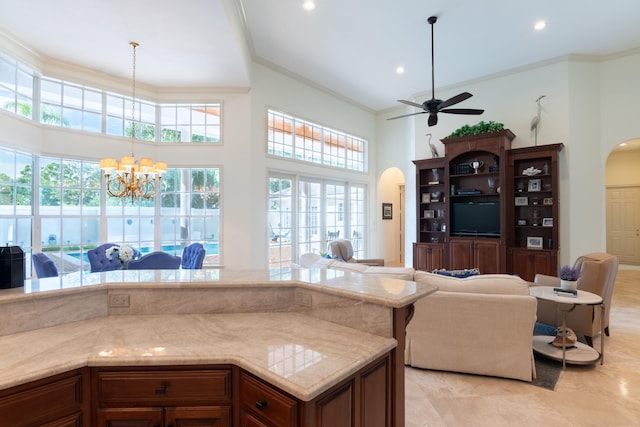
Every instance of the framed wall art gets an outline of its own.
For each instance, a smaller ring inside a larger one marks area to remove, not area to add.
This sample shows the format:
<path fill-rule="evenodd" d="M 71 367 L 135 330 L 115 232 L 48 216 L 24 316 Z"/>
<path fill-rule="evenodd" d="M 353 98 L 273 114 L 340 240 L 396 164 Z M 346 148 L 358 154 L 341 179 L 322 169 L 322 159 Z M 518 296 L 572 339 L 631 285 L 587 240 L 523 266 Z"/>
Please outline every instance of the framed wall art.
<path fill-rule="evenodd" d="M 391 220 L 392 218 L 392 204 L 390 203 L 383 203 L 382 206 L 382 219 L 385 220 Z"/>

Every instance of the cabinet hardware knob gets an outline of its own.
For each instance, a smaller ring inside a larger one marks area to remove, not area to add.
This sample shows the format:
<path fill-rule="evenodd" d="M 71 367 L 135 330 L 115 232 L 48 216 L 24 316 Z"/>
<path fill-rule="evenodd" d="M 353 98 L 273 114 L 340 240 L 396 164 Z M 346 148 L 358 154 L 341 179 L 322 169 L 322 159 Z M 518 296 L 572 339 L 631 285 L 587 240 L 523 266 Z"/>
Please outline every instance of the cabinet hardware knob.
<path fill-rule="evenodd" d="M 264 410 L 267 406 L 267 401 L 263 400 L 259 401 L 257 401 L 255 405 L 256 405 L 256 408 L 260 410 Z"/>
<path fill-rule="evenodd" d="M 167 384 L 165 383 L 161 383 L 161 385 L 155 389 L 155 394 L 159 395 L 163 395 L 166 394 L 167 386 Z"/>

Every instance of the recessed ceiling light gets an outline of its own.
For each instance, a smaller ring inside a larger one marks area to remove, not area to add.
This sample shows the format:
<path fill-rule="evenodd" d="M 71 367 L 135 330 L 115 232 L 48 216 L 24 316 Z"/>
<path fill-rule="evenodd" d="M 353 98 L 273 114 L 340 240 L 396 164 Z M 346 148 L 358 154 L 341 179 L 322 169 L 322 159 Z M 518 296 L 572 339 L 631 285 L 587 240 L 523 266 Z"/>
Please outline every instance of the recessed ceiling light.
<path fill-rule="evenodd" d="M 538 31 L 540 31 L 546 28 L 546 21 L 542 20 L 538 20 L 534 25 L 534 29 Z"/>
<path fill-rule="evenodd" d="M 403 74 L 404 74 L 405 70 L 406 69 L 402 66 L 398 66 L 396 69 L 396 73 L 400 75 Z"/>
<path fill-rule="evenodd" d="M 308 11 L 314 10 L 315 8 L 315 2 L 312 0 L 305 0 L 303 4 L 303 8 Z"/>

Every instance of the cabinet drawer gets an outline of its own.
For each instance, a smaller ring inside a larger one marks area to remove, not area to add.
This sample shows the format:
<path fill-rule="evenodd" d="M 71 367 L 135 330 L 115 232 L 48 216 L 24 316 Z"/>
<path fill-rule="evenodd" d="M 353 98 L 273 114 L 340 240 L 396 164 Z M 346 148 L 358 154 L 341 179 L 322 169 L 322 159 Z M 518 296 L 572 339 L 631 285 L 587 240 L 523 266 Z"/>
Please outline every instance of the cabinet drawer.
<path fill-rule="evenodd" d="M 227 370 L 180 370 L 128 371 L 102 371 L 98 370 L 95 375 L 95 385 L 97 389 L 97 398 L 100 406 L 127 405 L 179 405 L 186 404 L 190 406 L 199 405 L 205 405 L 231 401 L 231 372 Z"/>
<path fill-rule="evenodd" d="M 277 426 L 296 426 L 297 402 L 260 381 L 241 371 L 240 380 L 240 402 L 244 409 Z M 258 424 L 254 419 L 254 424 L 249 425 Z"/>
<path fill-rule="evenodd" d="M 62 425 L 73 425 L 74 420 L 81 418 L 82 406 L 82 375 L 75 375 L 68 378 L 61 379 L 45 384 L 39 384 L 30 389 L 26 389 L 1 398 L 0 403 L 0 424 L 9 426 L 28 425 L 44 425 L 49 422 L 57 421 L 64 419 L 68 423 Z"/>

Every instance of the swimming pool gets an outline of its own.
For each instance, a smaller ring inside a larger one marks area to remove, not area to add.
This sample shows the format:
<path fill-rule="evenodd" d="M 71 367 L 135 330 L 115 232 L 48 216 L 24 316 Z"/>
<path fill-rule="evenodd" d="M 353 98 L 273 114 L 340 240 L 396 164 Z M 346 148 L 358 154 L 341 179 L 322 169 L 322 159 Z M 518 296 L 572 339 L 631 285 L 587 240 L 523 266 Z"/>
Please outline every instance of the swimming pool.
<path fill-rule="evenodd" d="M 176 255 L 180 255 L 182 251 L 183 246 L 177 245 L 164 245 L 161 247 L 161 251 L 173 254 L 175 252 Z M 206 255 L 214 255 L 219 254 L 219 242 L 213 243 L 208 243 L 204 245 L 206 250 Z M 85 251 L 81 253 L 79 252 L 68 252 L 64 254 L 77 259 L 83 258 L 81 259 L 85 262 L 89 262 Z M 139 251 L 144 254 L 154 251 L 152 247 L 142 247 Z"/>

